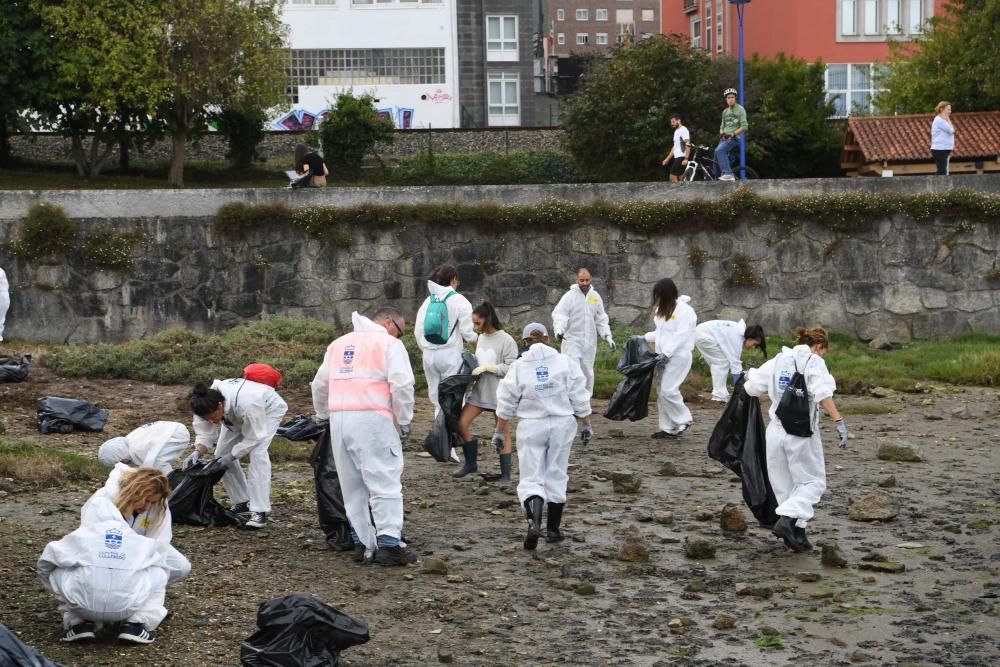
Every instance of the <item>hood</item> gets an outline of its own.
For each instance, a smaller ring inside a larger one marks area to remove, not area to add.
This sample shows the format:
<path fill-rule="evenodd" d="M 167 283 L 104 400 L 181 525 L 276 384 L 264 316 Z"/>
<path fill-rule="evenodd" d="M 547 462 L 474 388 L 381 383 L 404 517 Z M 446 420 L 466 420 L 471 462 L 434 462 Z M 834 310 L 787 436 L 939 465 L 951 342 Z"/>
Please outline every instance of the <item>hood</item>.
<path fill-rule="evenodd" d="M 579 294 L 583 296 L 589 294 L 595 290 L 594 286 L 592 283 L 587 293 L 585 295 L 577 283 L 574 283 L 568 287 L 570 291 L 574 291 Z"/>
<path fill-rule="evenodd" d="M 450 292 L 454 291 L 452 287 L 449 285 L 442 286 L 432 281 L 428 281 L 428 290 L 430 294 L 440 298 L 445 296 Z"/>
<path fill-rule="evenodd" d="M 803 344 L 797 345 L 790 349 L 787 347 L 782 347 L 782 354 L 791 354 L 794 358 L 799 371 L 803 371 L 803 365 L 810 356 L 815 354 L 808 345 Z"/>
<path fill-rule="evenodd" d="M 98 458 L 101 463 L 108 467 L 112 467 L 116 464 L 130 458 L 129 443 L 125 437 L 120 436 L 108 440 L 101 445 L 98 451 Z"/>
<path fill-rule="evenodd" d="M 388 333 L 384 327 L 375 323 L 367 317 L 361 315 L 355 311 L 351 316 L 353 328 L 355 332 L 380 332 L 388 334 Z"/>
<path fill-rule="evenodd" d="M 534 361 L 542 360 L 554 357 L 558 352 L 558 351 L 544 343 L 534 343 L 522 356 L 523 359 L 528 359 Z"/>
<path fill-rule="evenodd" d="M 688 303 L 691 301 L 691 297 L 687 295 L 680 295 L 677 300 L 678 303 Z"/>

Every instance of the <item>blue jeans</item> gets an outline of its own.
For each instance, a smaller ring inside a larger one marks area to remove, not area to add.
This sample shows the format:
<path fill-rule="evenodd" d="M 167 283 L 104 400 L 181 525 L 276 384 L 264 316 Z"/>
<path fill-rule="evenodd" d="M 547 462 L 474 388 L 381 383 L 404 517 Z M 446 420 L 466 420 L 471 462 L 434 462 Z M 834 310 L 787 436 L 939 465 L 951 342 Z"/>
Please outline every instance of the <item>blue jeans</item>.
<path fill-rule="evenodd" d="M 721 174 L 733 174 L 730 158 L 730 152 L 739 147 L 740 141 L 738 137 L 733 137 L 729 139 L 722 139 L 715 150 L 716 160 L 720 168 Z"/>

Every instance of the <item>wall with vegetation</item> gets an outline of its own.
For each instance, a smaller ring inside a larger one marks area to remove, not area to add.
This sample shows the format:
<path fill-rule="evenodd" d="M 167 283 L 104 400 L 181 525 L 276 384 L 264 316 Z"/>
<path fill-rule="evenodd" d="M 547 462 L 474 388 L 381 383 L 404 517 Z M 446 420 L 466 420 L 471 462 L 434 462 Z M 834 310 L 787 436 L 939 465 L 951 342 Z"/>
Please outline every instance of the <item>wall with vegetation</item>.
<path fill-rule="evenodd" d="M 306 193 L 277 191 L 169 191 L 0 193 L 0 261 L 13 287 L 6 335 L 23 339 L 87 342 L 139 338 L 178 324 L 207 332 L 272 315 L 310 316 L 345 327 L 353 310 L 368 312 L 383 303 L 396 303 L 411 317 L 426 294 L 425 279 L 437 264 L 448 262 L 459 266 L 461 290 L 474 302 L 489 298 L 513 324 L 550 320 L 550 311 L 580 265 L 590 266 L 611 318 L 623 324 L 647 324 L 652 284 L 661 277 L 674 278 L 702 319 L 743 317 L 776 332 L 801 324 L 822 324 L 868 340 L 883 334 L 891 341 L 954 335 L 971 331 L 1000 333 L 1000 195 L 1000 179 L 993 177 L 763 182 L 738 190 L 728 185 L 620 184 L 522 187 L 333 189 Z M 31 206 L 46 201 L 42 216 Z"/>

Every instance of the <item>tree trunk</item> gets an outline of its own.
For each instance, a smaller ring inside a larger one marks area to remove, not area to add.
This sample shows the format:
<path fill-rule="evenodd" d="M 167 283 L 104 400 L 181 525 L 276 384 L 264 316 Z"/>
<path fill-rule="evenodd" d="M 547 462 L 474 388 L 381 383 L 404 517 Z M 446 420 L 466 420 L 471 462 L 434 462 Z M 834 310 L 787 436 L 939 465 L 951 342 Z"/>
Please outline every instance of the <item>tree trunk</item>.
<path fill-rule="evenodd" d="M 119 169 L 122 174 L 127 174 L 129 170 L 129 159 L 130 139 L 128 136 L 120 137 L 118 144 L 119 150 Z"/>
<path fill-rule="evenodd" d="M 78 133 L 71 136 L 71 147 L 72 153 L 78 174 L 81 178 L 87 178 L 86 163 L 86 155 L 83 146 L 82 139 Z"/>
<path fill-rule="evenodd" d="M 10 137 L 8 130 L 7 124 L 5 119 L 0 120 L 0 165 L 7 166 L 12 164 L 11 154 Z"/>
<path fill-rule="evenodd" d="M 172 138 L 172 151 L 168 177 L 168 183 L 175 187 L 182 187 L 185 158 L 187 129 L 185 128 L 176 128 L 173 133 Z"/>

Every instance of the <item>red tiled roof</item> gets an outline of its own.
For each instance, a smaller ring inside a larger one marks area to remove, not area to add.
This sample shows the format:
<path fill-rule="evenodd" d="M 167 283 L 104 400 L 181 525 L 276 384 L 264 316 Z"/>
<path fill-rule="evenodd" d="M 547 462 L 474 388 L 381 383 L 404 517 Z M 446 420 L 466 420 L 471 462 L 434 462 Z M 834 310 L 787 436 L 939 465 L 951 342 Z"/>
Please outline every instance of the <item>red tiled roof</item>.
<path fill-rule="evenodd" d="M 935 114 L 880 116 L 853 116 L 848 119 L 847 145 L 855 144 L 859 146 L 866 162 L 897 161 L 928 161 L 932 159 L 930 148 L 930 129 Z M 1000 155 L 1000 111 L 953 113 L 951 119 L 955 129 L 955 148 L 951 159 L 996 158 Z"/>

